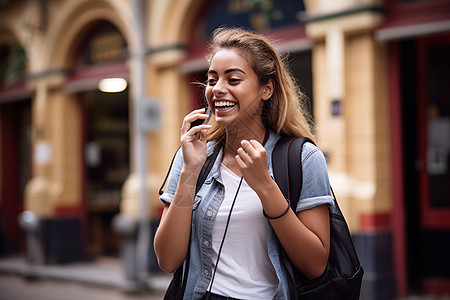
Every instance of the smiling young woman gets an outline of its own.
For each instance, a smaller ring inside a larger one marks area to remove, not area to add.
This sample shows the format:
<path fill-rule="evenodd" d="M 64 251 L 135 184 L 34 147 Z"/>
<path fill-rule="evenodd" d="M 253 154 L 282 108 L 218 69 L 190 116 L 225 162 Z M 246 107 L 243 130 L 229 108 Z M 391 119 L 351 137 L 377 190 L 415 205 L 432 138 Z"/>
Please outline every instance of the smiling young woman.
<path fill-rule="evenodd" d="M 215 31 L 211 43 L 205 95 L 213 116 L 210 123 L 191 127 L 192 121 L 208 118 L 203 109 L 193 111 L 184 118 L 181 133 L 181 148 L 176 155 L 170 173 L 166 190 L 160 197 L 165 206 L 160 225 L 155 236 L 155 249 L 160 267 L 169 272 L 173 272 L 183 263 L 189 251 L 190 262 L 184 299 L 277 299 L 290 299 L 287 277 L 279 259 L 281 246 L 296 267 L 309 278 L 319 277 L 325 269 L 329 251 L 329 213 L 327 205 L 333 205 L 325 160 L 319 149 L 310 143 L 306 143 L 301 156 L 303 168 L 303 187 L 296 210 L 286 209 L 288 203 L 273 178 L 271 155 L 280 135 L 301 136 L 313 138 L 306 113 L 300 106 L 303 96 L 271 42 L 264 36 L 239 29 L 221 28 Z M 205 181 L 196 193 L 195 189 L 198 176 L 206 159 L 214 150 L 219 152 Z"/>
<path fill-rule="evenodd" d="M 259 79 L 246 57 L 238 50 L 231 48 L 225 48 L 216 52 L 210 61 L 210 65 L 205 93 L 208 104 L 214 112 L 216 122 L 225 129 L 228 147 L 225 148 L 224 157 L 231 164 L 234 160 L 228 158 L 234 157 L 242 139 L 263 141 L 265 133 L 265 128 L 263 123 L 262 114 L 264 102 L 270 98 L 273 92 L 273 81 L 271 80 L 264 84 L 260 84 Z M 239 174 L 239 168 L 233 168 L 235 172 Z"/>

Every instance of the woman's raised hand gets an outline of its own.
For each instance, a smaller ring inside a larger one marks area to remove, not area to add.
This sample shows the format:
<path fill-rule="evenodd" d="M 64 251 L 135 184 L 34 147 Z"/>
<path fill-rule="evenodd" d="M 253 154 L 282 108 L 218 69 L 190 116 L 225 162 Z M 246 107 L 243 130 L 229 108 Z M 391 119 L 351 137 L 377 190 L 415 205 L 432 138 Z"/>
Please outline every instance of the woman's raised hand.
<path fill-rule="evenodd" d="M 204 163 L 207 155 L 206 150 L 207 132 L 211 127 L 211 125 L 204 124 L 196 126 L 191 127 L 191 123 L 199 119 L 206 120 L 209 116 L 205 112 L 207 111 L 203 108 L 201 109 L 195 110 L 190 113 L 184 118 L 181 130 L 181 143 L 183 156 L 183 160 L 184 168 L 188 168 L 194 171 L 200 171 L 200 170 Z M 200 133 L 200 138 L 196 137 L 196 133 Z"/>
<path fill-rule="evenodd" d="M 244 178 L 249 186 L 256 192 L 257 192 L 267 187 L 267 185 L 273 182 L 268 171 L 267 164 L 267 153 L 264 147 L 258 141 L 254 140 L 248 141 L 244 139 L 241 143 L 241 147 L 237 150 L 237 154 L 235 158 L 238 165 Z"/>

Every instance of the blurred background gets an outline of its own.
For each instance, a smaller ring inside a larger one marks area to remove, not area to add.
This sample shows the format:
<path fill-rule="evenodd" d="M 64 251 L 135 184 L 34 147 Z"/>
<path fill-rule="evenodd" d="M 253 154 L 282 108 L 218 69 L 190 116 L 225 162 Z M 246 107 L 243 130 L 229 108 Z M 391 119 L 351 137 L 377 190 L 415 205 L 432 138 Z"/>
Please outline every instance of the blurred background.
<path fill-rule="evenodd" d="M 350 228 L 362 264 L 365 269 L 361 299 L 393 299 L 414 295 L 450 296 L 450 0 L 161 0 L 0 0 L 0 271 L 19 273 L 26 277 L 38 277 L 51 269 L 66 275 L 81 263 L 95 272 L 102 268 L 104 262 L 118 266 L 106 274 L 120 277 L 122 289 L 146 289 L 153 278 L 170 277 L 158 269 L 151 242 L 163 208 L 157 195 L 173 155 L 179 145 L 179 128 L 185 113 L 204 105 L 201 90 L 193 82 L 205 80 L 207 42 L 213 30 L 220 26 L 237 26 L 264 33 L 276 40 L 278 50 L 285 54 L 291 69 L 307 97 L 320 147 L 327 156 L 330 179 Z"/>

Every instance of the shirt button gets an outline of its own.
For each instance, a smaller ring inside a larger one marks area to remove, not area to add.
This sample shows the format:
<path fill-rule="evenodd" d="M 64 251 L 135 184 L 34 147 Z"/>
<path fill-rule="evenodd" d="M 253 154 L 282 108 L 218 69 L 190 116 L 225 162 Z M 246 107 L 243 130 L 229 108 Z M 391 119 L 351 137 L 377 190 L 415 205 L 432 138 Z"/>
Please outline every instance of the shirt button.
<path fill-rule="evenodd" d="M 203 272 L 205 276 L 208 276 L 209 275 L 209 271 L 206 269 L 205 268 Z"/>
<path fill-rule="evenodd" d="M 209 246 L 209 244 L 210 244 L 208 240 L 204 240 L 203 243 L 204 246 Z"/>
<path fill-rule="evenodd" d="M 210 210 L 207 211 L 207 216 L 211 217 L 213 214 L 214 213 Z"/>

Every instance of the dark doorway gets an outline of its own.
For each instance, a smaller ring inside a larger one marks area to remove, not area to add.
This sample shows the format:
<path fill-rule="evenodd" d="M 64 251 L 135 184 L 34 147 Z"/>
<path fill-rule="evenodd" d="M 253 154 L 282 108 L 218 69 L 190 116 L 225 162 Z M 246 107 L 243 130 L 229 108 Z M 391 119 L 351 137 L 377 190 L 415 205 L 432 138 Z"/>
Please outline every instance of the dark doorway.
<path fill-rule="evenodd" d="M 84 144 L 85 170 L 85 203 L 87 219 L 88 256 L 110 255 L 115 257 L 118 253 L 119 240 L 111 225 L 112 218 L 120 212 L 121 189 L 129 174 L 129 148 L 130 144 L 129 137 L 129 113 L 128 90 L 118 93 L 103 93 L 99 91 L 90 91 L 82 93 L 84 112 L 84 132 L 85 140 Z"/>
<path fill-rule="evenodd" d="M 25 196 L 25 188 L 30 178 L 31 138 L 31 105 L 30 100 L 23 100 L 3 104 L 0 106 L 1 136 L 2 141 L 1 156 L 1 173 L 0 218 L 0 254 L 9 254 L 16 253 L 23 250 L 23 240 L 18 221 L 19 214 L 23 211 Z"/>
<path fill-rule="evenodd" d="M 405 191 L 406 224 L 408 276 L 409 293 L 423 293 L 442 294 L 450 292 L 450 271 L 444 267 L 450 265 L 450 163 L 450 86 L 447 81 L 450 76 L 450 35 L 444 36 L 435 36 L 401 42 L 401 88 L 402 96 Z"/>

